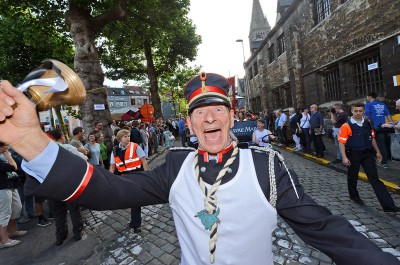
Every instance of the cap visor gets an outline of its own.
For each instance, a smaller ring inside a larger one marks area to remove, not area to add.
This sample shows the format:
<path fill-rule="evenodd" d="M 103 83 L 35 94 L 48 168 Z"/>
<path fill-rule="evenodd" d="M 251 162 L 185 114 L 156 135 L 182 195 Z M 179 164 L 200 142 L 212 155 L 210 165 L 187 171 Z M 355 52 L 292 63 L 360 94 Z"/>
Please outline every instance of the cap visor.
<path fill-rule="evenodd" d="M 189 106 L 189 113 L 191 113 L 194 109 L 202 106 L 211 105 L 224 105 L 228 107 L 229 108 L 231 108 L 231 106 L 230 102 L 225 99 L 218 97 L 201 97 L 192 102 L 191 103 Z"/>

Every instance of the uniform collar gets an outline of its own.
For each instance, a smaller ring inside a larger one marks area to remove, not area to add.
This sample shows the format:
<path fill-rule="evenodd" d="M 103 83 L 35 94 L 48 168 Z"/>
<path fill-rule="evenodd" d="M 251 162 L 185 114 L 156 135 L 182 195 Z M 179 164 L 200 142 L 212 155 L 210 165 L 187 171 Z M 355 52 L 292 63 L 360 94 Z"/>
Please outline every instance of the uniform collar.
<path fill-rule="evenodd" d="M 360 123 L 356 121 L 352 116 L 350 119 L 350 121 L 352 124 L 356 124 L 361 127 L 364 123 L 364 117 L 362 117 L 362 119 Z"/>
<path fill-rule="evenodd" d="M 223 159 L 223 155 L 228 153 L 228 152 L 232 151 L 233 147 L 231 143 L 230 145 L 218 153 L 217 152 L 216 159 L 217 157 L 216 161 L 217 163 L 221 163 Z M 198 149 L 198 153 L 203 155 L 204 162 L 208 162 L 211 160 L 209 159 L 210 155 L 207 152 L 201 149 Z"/>

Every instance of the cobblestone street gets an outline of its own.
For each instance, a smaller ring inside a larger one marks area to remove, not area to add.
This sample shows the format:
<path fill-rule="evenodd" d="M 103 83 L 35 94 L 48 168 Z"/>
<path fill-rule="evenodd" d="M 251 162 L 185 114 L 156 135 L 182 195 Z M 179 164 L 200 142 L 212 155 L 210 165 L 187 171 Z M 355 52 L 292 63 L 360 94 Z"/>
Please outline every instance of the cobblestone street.
<path fill-rule="evenodd" d="M 110 211 L 83 211 L 83 215 L 86 221 L 86 239 L 76 242 L 68 239 L 61 247 L 54 246 L 54 224 L 46 228 L 37 227 L 33 221 L 22 226 L 29 231 L 21 245 L 14 248 L 1 250 L 0 264 L 11 264 L 22 265 L 29 264 L 52 265 L 56 264 L 71 265 L 93 265 L 132 264 L 139 265 L 176 264 L 180 264 L 180 249 L 169 205 L 159 205 L 142 207 L 142 233 L 136 234 L 127 227 L 130 217 L 130 209 Z M 289 152 L 282 151 L 288 167 L 296 171 L 306 191 L 320 204 L 326 207 L 333 213 L 348 219 L 354 227 L 378 245 L 383 250 L 391 253 L 400 259 L 400 216 L 395 214 L 384 214 L 369 184 L 359 180 L 359 192 L 366 205 L 361 207 L 350 200 L 347 193 L 346 175 Z M 315 249 L 306 245 L 285 222 L 279 219 L 278 226 L 273 235 L 274 264 L 333 264 L 329 257 Z M 166 151 L 150 161 L 150 167 L 154 167 L 163 162 Z M 396 204 L 400 206 L 400 195 L 392 194 Z M 19 255 L 14 256 L 15 251 L 19 251 Z"/>
<path fill-rule="evenodd" d="M 125 227 L 129 220 L 129 210 L 123 210 L 93 213 L 102 221 L 96 224 L 91 216 L 86 212 L 86 216 L 97 236 L 104 242 L 98 250 L 98 257 L 87 264 L 130 264 L 179 264 L 180 251 L 178 242 L 176 237 L 171 213 L 168 205 L 156 205 L 143 208 L 143 232 L 138 236 Z M 283 152 L 288 166 L 296 171 L 307 192 L 320 204 L 326 207 L 335 214 L 340 215 L 348 219 L 357 230 L 369 238 L 385 251 L 389 252 L 400 258 L 400 221 L 398 215 L 386 214 L 381 210 L 378 202 L 369 184 L 359 181 L 359 188 L 360 194 L 367 206 L 361 207 L 352 202 L 348 197 L 347 190 L 346 175 L 327 168 L 290 153 Z M 306 245 L 294 232 L 290 227 L 279 218 L 278 228 L 274 231 L 273 246 L 275 264 L 333 264 L 329 257 L 315 249 Z M 393 195 L 396 203 L 400 205 L 400 199 L 398 195 Z M 153 166 L 160 162 L 161 157 L 151 165 Z"/>

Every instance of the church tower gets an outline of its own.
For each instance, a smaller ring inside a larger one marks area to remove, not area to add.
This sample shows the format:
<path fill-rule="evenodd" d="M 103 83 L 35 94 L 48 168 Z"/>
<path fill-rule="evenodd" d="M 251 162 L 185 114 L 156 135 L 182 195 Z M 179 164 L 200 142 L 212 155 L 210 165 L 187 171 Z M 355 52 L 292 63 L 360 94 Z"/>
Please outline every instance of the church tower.
<path fill-rule="evenodd" d="M 266 17 L 264 14 L 260 4 L 259 0 L 253 0 L 252 13 L 252 15 L 250 27 L 249 40 L 251 53 L 253 53 L 260 45 L 270 31 L 271 29 Z"/>

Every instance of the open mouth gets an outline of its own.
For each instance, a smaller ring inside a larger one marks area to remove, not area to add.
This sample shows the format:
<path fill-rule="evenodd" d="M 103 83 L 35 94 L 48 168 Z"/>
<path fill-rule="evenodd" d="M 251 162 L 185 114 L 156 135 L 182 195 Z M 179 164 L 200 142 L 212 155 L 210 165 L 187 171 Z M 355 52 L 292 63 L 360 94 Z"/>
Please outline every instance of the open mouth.
<path fill-rule="evenodd" d="M 216 140 L 220 139 L 221 131 L 220 129 L 208 129 L 210 130 L 206 130 L 204 131 L 205 137 L 205 139 L 210 140 Z"/>

